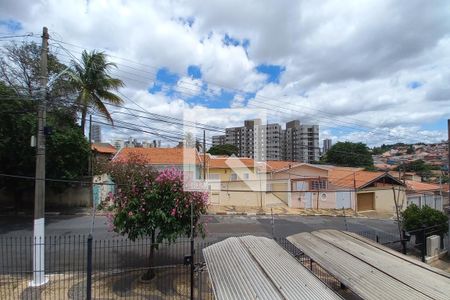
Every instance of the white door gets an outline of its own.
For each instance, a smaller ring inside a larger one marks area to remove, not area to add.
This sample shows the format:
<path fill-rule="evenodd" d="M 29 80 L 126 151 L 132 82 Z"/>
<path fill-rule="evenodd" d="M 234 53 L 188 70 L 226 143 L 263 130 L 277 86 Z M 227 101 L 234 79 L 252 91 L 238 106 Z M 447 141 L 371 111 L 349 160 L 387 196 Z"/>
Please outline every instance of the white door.
<path fill-rule="evenodd" d="M 312 208 L 312 193 L 310 192 L 305 192 L 304 194 L 305 204 L 305 208 Z"/>
<path fill-rule="evenodd" d="M 351 208 L 351 192 L 349 191 L 337 191 L 336 194 L 336 209 L 349 208 Z"/>

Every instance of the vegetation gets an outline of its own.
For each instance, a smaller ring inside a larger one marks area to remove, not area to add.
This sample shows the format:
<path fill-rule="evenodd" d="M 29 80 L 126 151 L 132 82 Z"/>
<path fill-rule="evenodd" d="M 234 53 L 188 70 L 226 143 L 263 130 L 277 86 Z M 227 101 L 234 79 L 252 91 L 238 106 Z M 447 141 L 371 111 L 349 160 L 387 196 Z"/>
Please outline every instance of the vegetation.
<path fill-rule="evenodd" d="M 379 147 L 376 147 L 372 148 L 372 154 L 377 155 L 379 155 L 394 148 L 399 147 L 403 147 L 408 146 L 410 147 L 412 151 L 412 146 L 404 143 L 397 143 L 395 144 L 391 144 L 385 145 L 387 144 L 383 144 Z"/>
<path fill-rule="evenodd" d="M 206 212 L 207 206 L 207 192 L 189 191 L 184 189 L 185 180 L 181 171 L 174 169 L 167 169 L 156 173 L 151 169 L 143 165 L 138 158 L 134 158 L 130 163 L 124 164 L 112 163 L 109 172 L 117 185 L 115 193 L 111 193 L 102 204 L 110 213 L 108 217 L 111 225 L 111 229 L 120 234 L 125 235 L 132 240 L 143 237 L 150 236 L 152 245 L 150 249 L 150 268 L 142 278 L 144 280 L 152 279 L 155 275 L 152 268 L 154 259 L 154 252 L 157 248 L 158 244 L 165 240 L 171 242 L 181 235 L 189 236 L 191 228 L 191 204 L 193 215 L 194 235 L 205 235 L 204 227 L 200 220 L 200 216 Z"/>
<path fill-rule="evenodd" d="M 411 231 L 420 230 L 423 226 L 428 227 L 435 226 L 433 228 L 434 234 L 441 235 L 441 236 L 448 233 L 448 217 L 442 212 L 429 207 L 430 206 L 424 206 L 421 208 L 414 204 L 410 204 L 401 214 L 403 227 L 407 231 Z"/>
<path fill-rule="evenodd" d="M 125 84 L 120 79 L 114 78 L 109 75 L 110 69 L 117 66 L 113 63 L 108 61 L 105 53 L 93 51 L 89 53 L 87 51 L 83 51 L 81 59 L 81 64 L 75 63 L 73 69 L 67 72 L 75 89 L 77 90 L 78 94 L 75 102 L 78 106 L 81 113 L 81 127 L 84 133 L 87 113 L 90 107 L 102 114 L 108 120 L 113 124 L 113 120 L 104 103 L 118 104 L 122 104 L 123 100 L 113 92 Z"/>
<path fill-rule="evenodd" d="M 36 135 L 37 122 L 36 107 L 36 102 L 17 95 L 13 88 L 7 86 L 0 81 L 0 94 L 2 98 L 0 102 L 0 173 L 34 177 L 35 163 L 35 148 L 31 147 L 30 142 L 31 136 Z M 51 134 L 47 136 L 47 165 L 46 174 L 48 178 L 71 179 L 78 179 L 87 173 L 87 164 L 90 150 L 89 145 L 76 122 L 74 114 L 69 110 L 52 108 L 48 111 L 47 118 L 48 128 L 52 128 Z M 17 206 L 22 193 L 27 189 L 33 189 L 34 181 L 3 177 L 0 181 L 0 188 L 4 187 L 13 194 Z M 62 183 L 51 183 L 51 187 L 61 187 Z"/>
<path fill-rule="evenodd" d="M 405 163 L 397 167 L 396 166 L 396 170 L 399 170 L 407 172 L 414 172 L 421 176 L 425 181 L 432 176 L 432 172 L 431 172 L 434 168 L 434 167 L 428 164 L 423 160 L 419 159 L 411 162 Z"/>
<path fill-rule="evenodd" d="M 373 168 L 373 159 L 368 147 L 362 143 L 342 142 L 338 142 L 330 148 L 322 159 L 324 162 L 340 166 L 356 167 Z"/>
<path fill-rule="evenodd" d="M 207 152 L 211 154 L 212 155 L 227 155 L 229 156 L 234 155 L 238 155 L 239 151 L 239 150 L 236 146 L 229 144 L 226 144 L 222 145 L 216 145 L 211 147 Z"/>

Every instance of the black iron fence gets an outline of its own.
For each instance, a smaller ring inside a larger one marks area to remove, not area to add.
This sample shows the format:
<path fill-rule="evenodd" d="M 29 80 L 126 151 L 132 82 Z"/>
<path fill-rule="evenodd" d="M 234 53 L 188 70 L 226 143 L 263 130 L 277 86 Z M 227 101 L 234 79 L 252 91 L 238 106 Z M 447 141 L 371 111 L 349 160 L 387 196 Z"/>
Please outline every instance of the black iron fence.
<path fill-rule="evenodd" d="M 150 261 L 151 240 L 146 238 L 134 241 L 121 237 L 106 239 L 93 239 L 88 236 L 47 236 L 44 241 L 45 253 L 45 273 L 50 282 L 40 287 L 30 287 L 30 283 L 33 279 L 33 246 L 35 242 L 32 237 L 11 236 L 13 237 L 0 237 L 0 299 L 117 299 L 121 298 L 134 299 L 214 299 L 202 253 L 202 249 L 227 237 L 223 236 L 214 241 L 195 240 L 192 244 L 189 239 L 181 238 L 174 243 L 164 243 L 154 244 L 157 248 L 154 254 L 154 259 Z M 356 233 L 396 250 L 410 254 L 420 255 L 424 253 L 424 239 L 416 240 L 421 235 L 414 232 L 411 238 L 405 233 L 399 235 L 398 231 L 388 232 L 373 230 Z M 355 299 L 359 298 L 343 286 L 338 280 L 284 238 L 273 238 L 285 249 L 328 286 L 339 293 L 346 299 Z M 422 228 L 424 238 L 433 233 L 433 228 Z M 143 275 L 149 272 L 155 276 L 150 280 L 142 280 Z"/>
<path fill-rule="evenodd" d="M 49 283 L 38 287 L 29 286 L 33 279 L 33 262 L 34 256 L 33 249 L 35 241 L 32 237 L 0 237 L 0 299 L 112 299 L 124 297 L 128 299 L 191 299 L 192 295 L 196 299 L 212 299 L 213 297 L 203 259 L 201 250 L 210 244 L 203 241 L 194 241 L 194 260 L 190 259 L 191 249 L 191 242 L 187 239 L 183 239 L 171 244 L 166 243 L 154 244 L 157 249 L 154 253 L 153 263 L 150 262 L 150 255 L 151 243 L 150 239 L 141 239 L 134 241 L 124 238 L 119 238 L 104 240 L 93 239 L 88 236 L 68 236 L 52 237 L 45 237 L 44 245 L 45 249 L 45 273 Z M 141 278 L 148 272 L 155 276 L 148 281 Z"/>

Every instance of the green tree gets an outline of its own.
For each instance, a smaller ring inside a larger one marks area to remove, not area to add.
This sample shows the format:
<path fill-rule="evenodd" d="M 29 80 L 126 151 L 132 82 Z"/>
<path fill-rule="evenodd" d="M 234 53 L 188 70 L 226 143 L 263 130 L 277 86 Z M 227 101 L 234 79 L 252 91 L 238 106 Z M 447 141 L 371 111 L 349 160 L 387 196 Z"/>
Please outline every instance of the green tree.
<path fill-rule="evenodd" d="M 142 280 L 151 280 L 155 275 L 153 268 L 155 250 L 162 241 L 174 242 L 181 235 L 189 236 L 191 228 L 191 206 L 192 204 L 194 235 L 200 234 L 204 237 L 204 228 L 199 217 L 206 212 L 208 196 L 207 192 L 188 191 L 184 190 L 184 180 L 182 172 L 174 168 L 160 171 L 156 176 L 154 171 L 140 163 L 138 158 L 128 163 L 111 163 L 110 173 L 113 179 L 118 186 L 114 194 L 110 194 L 102 204 L 110 213 L 109 217 L 111 229 L 120 234 L 125 235 L 132 240 L 149 236 L 151 240 L 150 255 L 150 269 L 143 275 Z"/>
<path fill-rule="evenodd" d="M 373 159 L 371 154 L 368 148 L 365 144 L 361 143 L 343 142 L 338 142 L 329 149 L 323 159 L 326 163 L 333 164 L 340 166 L 357 167 L 363 167 L 368 168 L 373 167 Z"/>
<path fill-rule="evenodd" d="M 0 52 L 1 56 L 0 61 L 0 79 L 7 86 L 13 90 L 15 95 L 34 99 L 41 97 L 40 84 L 40 63 L 41 47 L 33 42 L 26 42 L 21 44 L 11 43 L 5 46 Z M 61 63 L 53 53 L 49 51 L 48 56 L 48 74 L 49 78 L 52 82 L 47 91 L 47 107 L 51 109 L 58 107 L 72 108 L 71 97 L 74 91 L 68 80 L 68 76 L 62 72 L 68 67 Z"/>
<path fill-rule="evenodd" d="M 419 159 L 411 162 L 405 163 L 397 167 L 396 170 L 399 170 L 407 172 L 414 172 L 416 173 L 424 179 L 426 180 L 433 175 L 432 174 L 431 170 L 434 168 L 432 166 L 428 164 L 423 160 Z"/>
<path fill-rule="evenodd" d="M 0 173 L 27 176 L 34 176 L 35 164 L 35 148 L 31 148 L 30 141 L 31 136 L 36 135 L 37 115 L 37 102 L 17 95 L 14 89 L 0 82 Z M 47 113 L 47 121 L 48 127 L 53 129 L 51 135 L 47 136 L 46 142 L 47 150 L 47 178 L 78 179 L 86 174 L 88 158 L 90 152 L 89 145 L 76 122 L 74 115 L 63 108 L 59 109 L 54 108 Z M 0 187 L 4 187 L 14 195 L 16 206 L 22 192 L 33 187 L 34 181 L 3 177 L 0 181 Z M 48 185 L 55 187 L 56 183 Z"/>
<path fill-rule="evenodd" d="M 216 145 L 211 147 L 207 152 L 211 154 L 212 155 L 227 155 L 229 156 L 234 155 L 238 155 L 239 151 L 239 150 L 236 146 L 229 144 L 226 144 L 222 145 Z"/>
<path fill-rule="evenodd" d="M 448 233 L 448 217 L 442 212 L 432 208 L 426 205 L 421 208 L 414 204 L 410 204 L 401 214 L 401 219 L 403 227 L 406 231 L 415 231 L 416 235 L 422 226 L 429 227 L 433 226 L 433 234 L 443 235 Z"/>
<path fill-rule="evenodd" d="M 122 104 L 123 100 L 119 96 L 112 92 L 125 85 L 121 80 L 110 76 L 110 69 L 117 66 L 113 63 L 108 61 L 107 56 L 102 52 L 93 51 L 89 53 L 87 51 L 83 51 L 81 59 L 81 63 L 75 63 L 72 69 L 67 72 L 73 85 L 79 94 L 76 99 L 76 103 L 81 111 L 81 127 L 84 133 L 87 113 L 90 107 L 96 110 L 100 113 L 112 123 L 112 118 L 104 103 L 118 104 Z"/>

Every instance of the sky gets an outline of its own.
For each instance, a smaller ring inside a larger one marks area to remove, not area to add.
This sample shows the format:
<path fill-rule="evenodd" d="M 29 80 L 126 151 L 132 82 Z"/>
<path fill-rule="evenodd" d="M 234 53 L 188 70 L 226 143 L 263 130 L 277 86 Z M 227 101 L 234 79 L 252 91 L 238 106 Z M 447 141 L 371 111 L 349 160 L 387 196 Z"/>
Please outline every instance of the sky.
<path fill-rule="evenodd" d="M 37 1 L 11 0 L 0 3 L 0 35 L 34 33 L 28 40 L 37 41 L 43 26 L 47 26 L 51 37 L 50 48 L 66 63 L 78 58 L 83 49 L 105 51 L 118 67 L 113 74 L 127 84 L 120 91 L 127 107 L 222 128 L 242 125 L 244 120 L 259 117 L 270 123 L 283 123 L 298 118 L 303 124 L 319 124 L 321 140 L 329 137 L 335 141 L 365 142 L 370 146 L 400 142 L 439 142 L 447 137 L 447 120 L 450 115 L 450 1 L 389 1 L 385 0 L 345 1 L 135 1 Z M 156 121 L 130 116 L 130 110 L 114 109 L 113 118 L 131 124 L 179 133 L 181 128 Z M 103 127 L 104 141 L 131 136 L 145 140 L 162 139 L 164 144 L 171 142 L 151 133 L 134 132 L 128 129 Z M 207 137 L 218 133 L 207 131 Z"/>

